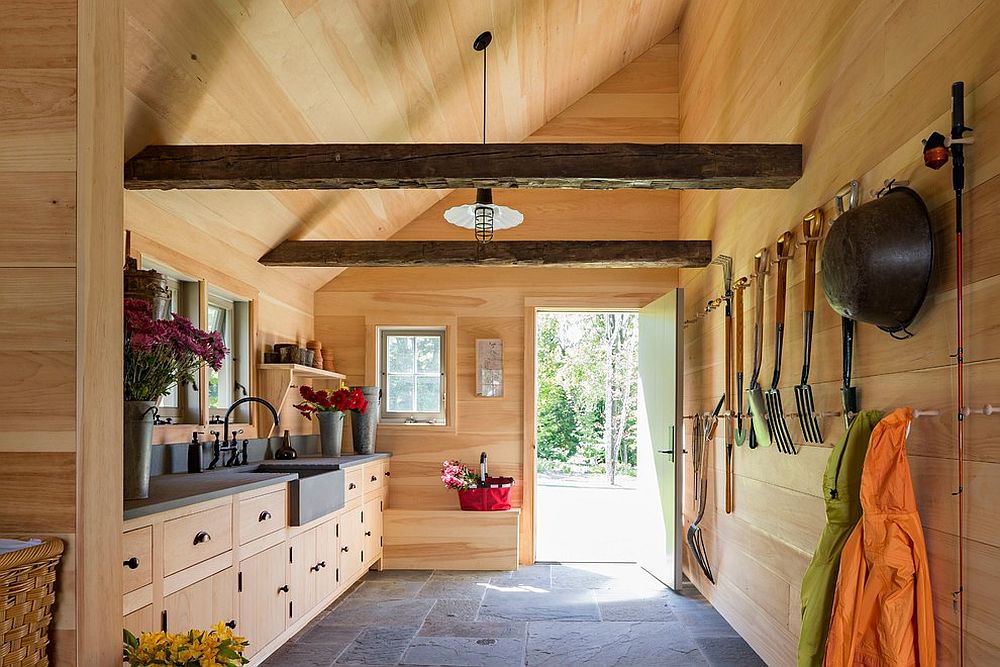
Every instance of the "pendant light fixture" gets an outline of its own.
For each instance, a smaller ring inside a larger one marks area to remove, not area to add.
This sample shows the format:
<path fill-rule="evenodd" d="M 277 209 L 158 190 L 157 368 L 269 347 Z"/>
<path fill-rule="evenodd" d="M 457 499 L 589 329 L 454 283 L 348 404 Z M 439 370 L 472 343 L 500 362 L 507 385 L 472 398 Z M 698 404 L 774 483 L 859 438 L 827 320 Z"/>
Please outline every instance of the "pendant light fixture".
<path fill-rule="evenodd" d="M 455 206 L 445 211 L 444 217 L 447 222 L 462 228 L 475 230 L 476 240 L 484 244 L 492 241 L 494 230 L 513 228 L 523 222 L 523 214 L 515 209 L 493 204 L 492 188 L 477 188 L 475 203 Z M 486 145 L 487 97 L 487 55 L 486 51 L 492 40 L 492 34 L 488 31 L 478 35 L 473 44 L 474 50 L 483 52 L 483 144 Z"/>

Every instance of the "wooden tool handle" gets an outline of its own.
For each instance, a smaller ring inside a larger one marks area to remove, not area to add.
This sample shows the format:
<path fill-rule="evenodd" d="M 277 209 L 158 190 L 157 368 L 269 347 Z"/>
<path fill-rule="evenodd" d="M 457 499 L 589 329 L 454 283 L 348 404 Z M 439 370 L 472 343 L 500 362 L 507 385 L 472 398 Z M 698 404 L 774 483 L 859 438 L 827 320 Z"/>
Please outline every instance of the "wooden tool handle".
<path fill-rule="evenodd" d="M 743 287 L 738 287 L 734 289 L 734 311 L 735 339 L 735 366 L 737 374 L 742 372 L 744 367 L 744 322 L 743 311 L 744 307 L 743 296 Z"/>
<path fill-rule="evenodd" d="M 819 238 L 822 234 L 824 217 L 821 209 L 815 209 L 803 218 L 802 230 L 806 248 L 806 257 L 804 287 L 804 299 L 803 312 L 814 312 L 815 306 L 816 270 L 817 254 Z"/>
<path fill-rule="evenodd" d="M 786 286 L 788 259 L 790 258 L 792 249 L 792 244 L 794 237 L 792 233 L 787 231 L 778 238 L 776 250 L 778 267 L 776 279 L 775 318 L 776 326 L 783 327 L 785 320 L 785 308 Z"/>

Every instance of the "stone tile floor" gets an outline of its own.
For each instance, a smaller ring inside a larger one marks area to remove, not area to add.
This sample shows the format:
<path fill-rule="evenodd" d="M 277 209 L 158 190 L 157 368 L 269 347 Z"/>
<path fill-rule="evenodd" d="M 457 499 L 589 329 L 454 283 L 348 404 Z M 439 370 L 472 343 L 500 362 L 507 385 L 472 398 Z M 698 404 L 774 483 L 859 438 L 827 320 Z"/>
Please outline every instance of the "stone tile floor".
<path fill-rule="evenodd" d="M 637 566 L 625 564 L 541 564 L 510 572 L 408 571 L 371 572 L 263 664 L 269 667 L 330 667 L 334 665 L 412 665 L 485 667 L 625 667 L 706 665 L 721 667 L 750 667 L 764 664 L 746 643 L 693 587 L 679 594 L 669 590 Z"/>

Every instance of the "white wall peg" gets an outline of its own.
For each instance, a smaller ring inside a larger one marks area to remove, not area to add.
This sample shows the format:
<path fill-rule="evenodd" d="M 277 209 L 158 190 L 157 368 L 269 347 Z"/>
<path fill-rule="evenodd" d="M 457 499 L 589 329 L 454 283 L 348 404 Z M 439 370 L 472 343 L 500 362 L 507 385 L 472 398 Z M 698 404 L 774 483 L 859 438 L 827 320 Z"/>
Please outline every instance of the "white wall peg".
<path fill-rule="evenodd" d="M 938 416 L 941 414 L 940 410 L 936 410 L 928 409 L 930 410 L 912 409 L 912 416 L 914 419 L 923 417 Z"/>

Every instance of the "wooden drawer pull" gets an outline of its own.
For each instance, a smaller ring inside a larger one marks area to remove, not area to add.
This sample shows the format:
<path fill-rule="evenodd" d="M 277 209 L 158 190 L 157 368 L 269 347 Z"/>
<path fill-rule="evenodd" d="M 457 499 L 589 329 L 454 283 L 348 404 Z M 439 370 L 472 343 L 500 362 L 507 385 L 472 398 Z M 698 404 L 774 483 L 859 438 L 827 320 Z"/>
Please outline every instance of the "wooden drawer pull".
<path fill-rule="evenodd" d="M 353 483 L 349 483 L 348 490 L 352 490 L 356 488 L 357 488 L 357 486 L 356 484 L 352 482 Z"/>
<path fill-rule="evenodd" d="M 211 535 L 205 531 L 200 531 L 195 535 L 193 542 L 194 545 L 198 545 L 207 542 L 211 541 Z"/>
<path fill-rule="evenodd" d="M 377 481 L 377 477 L 376 475 L 372 475 L 370 479 L 371 482 L 375 482 Z"/>
<path fill-rule="evenodd" d="M 237 620 L 233 619 L 228 622 L 224 624 L 229 628 L 233 630 L 235 630 L 237 626 Z"/>
<path fill-rule="evenodd" d="M 123 564 L 124 567 L 128 567 L 129 569 L 134 570 L 138 568 L 140 564 L 139 558 L 133 556 L 129 559 L 124 561 Z"/>
<path fill-rule="evenodd" d="M 287 593 L 289 592 L 289 588 L 287 584 L 278 588 L 278 592 L 282 592 Z"/>
<path fill-rule="evenodd" d="M 272 518 L 272 517 L 271 513 L 266 510 L 265 510 L 260 513 L 260 514 L 258 518 L 258 522 L 263 522 Z"/>

